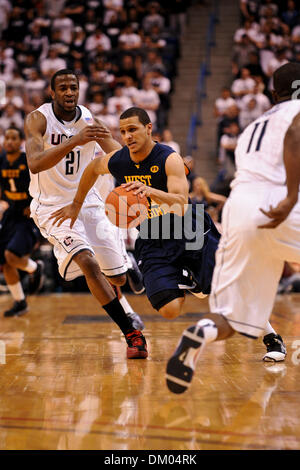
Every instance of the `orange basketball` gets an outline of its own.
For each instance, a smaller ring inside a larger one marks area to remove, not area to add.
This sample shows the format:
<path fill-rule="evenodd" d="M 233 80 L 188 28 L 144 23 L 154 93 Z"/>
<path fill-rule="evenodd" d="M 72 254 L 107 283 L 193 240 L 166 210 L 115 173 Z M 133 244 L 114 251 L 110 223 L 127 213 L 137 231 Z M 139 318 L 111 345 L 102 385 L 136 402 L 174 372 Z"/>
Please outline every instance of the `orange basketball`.
<path fill-rule="evenodd" d="M 127 191 L 123 186 L 118 186 L 111 191 L 107 197 L 105 203 L 105 212 L 110 221 L 115 225 L 121 228 L 131 228 L 137 226 L 146 219 L 149 207 L 148 201 L 146 197 L 142 197 L 134 194 L 134 191 Z"/>

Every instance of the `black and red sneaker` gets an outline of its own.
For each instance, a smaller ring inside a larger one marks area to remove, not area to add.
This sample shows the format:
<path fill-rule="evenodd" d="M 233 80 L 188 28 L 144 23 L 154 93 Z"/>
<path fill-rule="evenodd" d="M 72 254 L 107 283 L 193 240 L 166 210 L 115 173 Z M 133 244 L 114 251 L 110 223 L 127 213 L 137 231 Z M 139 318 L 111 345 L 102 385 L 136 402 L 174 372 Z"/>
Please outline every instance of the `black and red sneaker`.
<path fill-rule="evenodd" d="M 137 330 L 133 330 L 125 335 L 125 338 L 128 346 L 127 351 L 127 358 L 130 359 L 140 359 L 138 358 L 144 359 L 148 357 L 148 355 L 147 346 L 145 338 L 141 332 Z"/>

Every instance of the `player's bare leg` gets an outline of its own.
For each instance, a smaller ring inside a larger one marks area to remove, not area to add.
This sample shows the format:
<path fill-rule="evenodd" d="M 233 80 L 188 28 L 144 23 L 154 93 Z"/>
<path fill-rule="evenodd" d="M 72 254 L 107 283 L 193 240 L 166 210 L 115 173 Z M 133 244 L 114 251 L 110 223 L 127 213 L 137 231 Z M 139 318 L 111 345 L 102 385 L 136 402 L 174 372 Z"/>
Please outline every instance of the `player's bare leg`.
<path fill-rule="evenodd" d="M 3 266 L 3 272 L 6 283 L 9 290 L 14 300 L 14 303 L 12 307 L 4 312 L 4 316 L 7 317 L 18 316 L 22 315 L 28 311 L 28 308 L 23 289 L 20 279 L 18 271 L 15 267 L 11 266 L 6 262 Z"/>
<path fill-rule="evenodd" d="M 112 287 L 101 272 L 99 265 L 94 256 L 89 250 L 84 250 L 74 256 L 74 260 L 80 267 L 86 279 L 87 284 L 91 292 L 111 318 L 119 327 L 123 333 L 128 344 L 127 355 L 128 358 L 145 358 L 148 356 L 146 342 L 144 337 L 141 332 L 135 329 L 132 323 L 132 320 L 128 318 Z"/>
<path fill-rule="evenodd" d="M 145 326 L 142 320 L 138 314 L 133 310 L 130 304 L 120 288 L 120 285 L 114 285 L 113 287 L 119 301 L 127 315 L 132 321 L 132 323 L 135 329 L 140 330 L 144 330 Z M 111 278 L 109 278 L 109 282 L 111 282 Z"/>
<path fill-rule="evenodd" d="M 177 317 L 182 314 L 183 305 L 185 300 L 184 297 L 179 297 L 164 305 L 160 310 L 159 308 L 159 313 L 165 318 L 171 320 Z"/>
<path fill-rule="evenodd" d="M 7 264 L 17 269 L 27 272 L 29 275 L 29 294 L 33 294 L 38 292 L 42 287 L 44 281 L 44 277 L 43 273 L 44 269 L 44 265 L 43 261 L 39 260 L 35 261 L 31 259 L 29 255 L 27 255 L 20 257 L 16 255 L 12 252 L 6 249 L 5 253 L 5 257 Z"/>

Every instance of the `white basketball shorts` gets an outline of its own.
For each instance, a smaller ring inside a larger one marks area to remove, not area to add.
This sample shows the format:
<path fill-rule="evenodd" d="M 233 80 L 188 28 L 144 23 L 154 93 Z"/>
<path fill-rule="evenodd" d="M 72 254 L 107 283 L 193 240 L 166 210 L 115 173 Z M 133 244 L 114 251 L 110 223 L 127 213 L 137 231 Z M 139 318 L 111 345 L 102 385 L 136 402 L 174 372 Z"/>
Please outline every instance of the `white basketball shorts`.
<path fill-rule="evenodd" d="M 275 229 L 260 229 L 256 227 L 271 220 L 260 212 L 260 207 L 268 211 L 271 204 L 274 208 L 286 195 L 286 187 L 256 183 L 241 183 L 234 188 L 224 207 L 222 218 L 222 234 L 216 256 L 216 263 L 213 276 L 211 293 L 209 300 L 211 312 L 224 315 L 233 329 L 251 337 L 257 337 L 262 335 L 271 314 L 279 282 L 285 261 L 300 263 L 300 200 L 295 206 L 286 220 Z"/>
<path fill-rule="evenodd" d="M 84 250 L 88 250 L 94 254 L 99 264 L 102 273 L 108 277 L 112 277 L 123 274 L 127 271 L 127 255 L 123 238 L 120 233 L 118 228 L 109 221 L 105 214 L 104 204 L 97 194 L 89 193 L 82 207 L 78 217 L 72 229 L 70 229 L 70 220 L 66 220 L 58 227 L 53 224 L 53 219 L 49 220 L 49 216 L 54 212 L 64 206 L 45 205 L 41 205 L 34 199 L 31 204 L 31 215 L 41 233 L 54 247 L 54 254 L 57 260 L 60 275 L 66 280 L 72 280 L 83 274 L 77 263 L 73 261 L 74 255 Z"/>

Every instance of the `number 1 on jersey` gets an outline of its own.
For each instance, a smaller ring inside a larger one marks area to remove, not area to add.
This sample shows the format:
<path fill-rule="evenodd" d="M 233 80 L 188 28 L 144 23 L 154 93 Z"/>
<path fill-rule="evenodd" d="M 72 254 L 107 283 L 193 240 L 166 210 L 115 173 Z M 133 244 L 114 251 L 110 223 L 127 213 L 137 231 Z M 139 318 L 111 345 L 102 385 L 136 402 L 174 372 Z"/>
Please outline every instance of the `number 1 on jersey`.
<path fill-rule="evenodd" d="M 267 120 L 263 122 L 263 126 L 256 145 L 255 151 L 259 151 L 260 149 L 262 140 L 265 133 L 268 122 L 268 120 Z M 255 124 L 254 129 L 251 136 L 247 150 L 247 153 L 249 153 L 252 145 L 253 139 L 258 128 L 262 123 L 260 122 Z"/>

